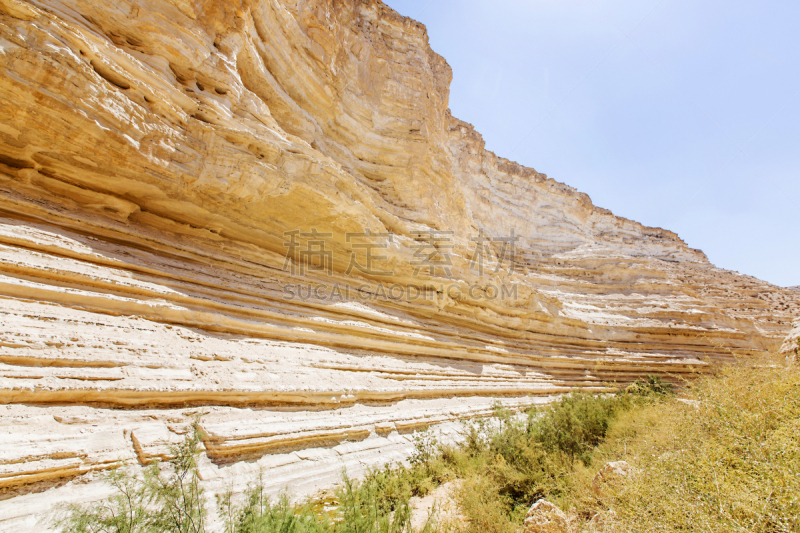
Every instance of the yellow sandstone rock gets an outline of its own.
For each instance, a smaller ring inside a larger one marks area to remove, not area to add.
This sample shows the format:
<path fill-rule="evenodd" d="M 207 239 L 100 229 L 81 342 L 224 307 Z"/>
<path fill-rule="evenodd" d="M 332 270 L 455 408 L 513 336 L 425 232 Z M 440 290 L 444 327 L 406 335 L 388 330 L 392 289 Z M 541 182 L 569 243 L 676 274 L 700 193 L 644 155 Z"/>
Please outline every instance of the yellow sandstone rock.
<path fill-rule="evenodd" d="M 136 468 L 165 453 L 194 414 L 202 414 L 205 452 L 202 475 L 209 493 L 250 482 L 260 467 L 270 468 L 270 490 L 306 494 L 332 483 L 344 466 L 356 474 L 367 466 L 405 457 L 413 431 L 434 425 L 445 439 L 456 438 L 458 419 L 488 414 L 495 397 L 516 408 L 577 387 L 602 392 L 654 372 L 673 380 L 731 356 L 778 349 L 798 312 L 800 293 L 715 267 L 670 231 L 642 226 L 594 206 L 585 194 L 485 150 L 480 134 L 448 112 L 449 65 L 429 48 L 425 27 L 374 0 L 68 0 L 0 0 L 0 492 L 0 531 L 46 530 L 43 518 L 59 503 L 96 501 L 108 495 L 96 472 L 121 465 Z"/>

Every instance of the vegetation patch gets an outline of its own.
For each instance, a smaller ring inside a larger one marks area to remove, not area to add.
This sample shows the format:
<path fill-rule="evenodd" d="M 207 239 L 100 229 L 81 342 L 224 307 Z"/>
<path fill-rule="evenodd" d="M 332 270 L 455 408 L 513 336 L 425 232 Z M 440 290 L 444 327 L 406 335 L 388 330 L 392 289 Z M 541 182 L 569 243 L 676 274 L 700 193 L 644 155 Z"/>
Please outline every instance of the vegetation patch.
<path fill-rule="evenodd" d="M 498 533 L 526 531 L 522 523 L 531 505 L 544 497 L 567 519 L 562 531 L 800 532 L 800 373 L 795 363 L 777 357 L 720 367 L 715 375 L 696 378 L 676 397 L 671 386 L 654 377 L 640 380 L 615 395 L 569 394 L 546 406 L 520 414 L 497 406 L 493 417 L 466 423 L 461 444 L 444 446 L 426 432 L 415 435 L 415 451 L 407 465 L 394 464 L 370 471 L 361 482 L 345 478 L 331 507 L 312 501 L 294 505 L 285 497 L 272 501 L 264 495 L 263 483 L 256 479 L 238 505 L 230 493 L 219 498 L 218 507 L 228 533 L 368 533 L 412 533 L 410 497 L 423 496 L 447 481 L 459 480 L 454 496 L 461 516 L 457 524 L 437 520 L 435 513 L 421 531 L 430 532 Z M 118 472 L 107 475 L 118 493 L 102 506 L 68 508 L 58 523 L 67 532 L 208 532 L 195 459 L 199 438 L 195 431 L 173 450 L 175 457 L 167 468 L 154 463 L 139 480 Z"/>

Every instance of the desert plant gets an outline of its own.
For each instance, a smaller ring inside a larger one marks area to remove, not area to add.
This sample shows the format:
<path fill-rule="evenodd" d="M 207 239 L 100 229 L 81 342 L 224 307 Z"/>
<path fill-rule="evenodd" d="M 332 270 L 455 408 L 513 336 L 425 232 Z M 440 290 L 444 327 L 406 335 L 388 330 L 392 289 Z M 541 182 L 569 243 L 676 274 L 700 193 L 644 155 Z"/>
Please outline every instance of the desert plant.
<path fill-rule="evenodd" d="M 335 533 L 411 533 L 410 521 L 411 517 L 411 510 L 408 503 L 410 494 L 406 494 L 387 505 L 383 498 L 382 486 L 376 482 L 377 478 L 368 476 L 363 483 L 358 483 L 345 477 L 344 486 L 338 490 L 340 521 L 336 522 Z"/>
<path fill-rule="evenodd" d="M 83 507 L 75 505 L 68 506 L 56 520 L 55 525 L 68 533 L 134 533 L 147 531 L 153 520 L 152 513 L 148 508 L 153 498 L 141 480 L 135 476 L 121 469 L 104 474 L 104 480 L 115 489 L 115 494 L 108 500 L 89 507 Z"/>
<path fill-rule="evenodd" d="M 266 494 L 264 488 L 263 479 L 260 475 L 256 482 L 245 491 L 244 500 L 239 506 L 232 503 L 232 495 L 230 491 L 222 496 L 219 503 L 220 514 L 224 517 L 225 533 L 328 533 L 333 531 L 334 524 L 329 517 L 322 513 L 309 504 L 293 505 L 285 494 L 280 496 L 276 502 L 272 502 Z"/>
<path fill-rule="evenodd" d="M 196 460 L 201 440 L 198 424 L 196 420 L 190 427 L 184 440 L 170 447 L 172 458 L 164 470 L 158 461 L 153 462 L 141 476 L 122 469 L 106 473 L 105 480 L 115 488 L 115 493 L 106 501 L 90 506 L 69 506 L 55 519 L 55 525 L 67 533 L 204 533 L 206 512 L 203 503 L 203 493 L 200 487 Z"/>
<path fill-rule="evenodd" d="M 439 443 L 432 431 L 428 427 L 427 429 L 414 433 L 412 440 L 414 448 L 409 458 L 410 465 L 423 465 L 428 463 L 438 455 L 440 448 Z"/>
<path fill-rule="evenodd" d="M 292 503 L 286 496 L 268 499 L 262 478 L 257 478 L 235 505 L 232 493 L 220 497 L 220 511 L 229 533 L 411 533 L 411 496 L 422 495 L 454 477 L 462 480 L 455 495 L 465 521 L 459 525 L 465 533 L 517 532 L 532 501 L 545 496 L 571 515 L 572 528 L 624 532 L 643 531 L 800 532 L 800 396 L 800 373 L 796 364 L 777 358 L 726 366 L 686 384 L 678 400 L 669 385 L 653 375 L 632 384 L 616 395 L 567 394 L 550 404 L 518 414 L 496 405 L 492 417 L 466 422 L 460 445 L 442 445 L 429 430 L 414 435 L 414 450 L 407 465 L 393 464 L 368 471 L 361 482 L 344 477 L 332 507 L 313 501 Z M 196 460 L 200 445 L 199 428 L 195 425 L 183 442 L 173 447 L 169 464 L 151 464 L 139 478 L 124 469 L 105 475 L 117 491 L 109 500 L 89 509 L 73 507 L 61 522 L 65 531 L 77 533 L 200 533 L 206 526 Z M 602 463 L 622 459 L 630 462 L 633 474 L 598 490 L 592 481 Z M 605 516 L 602 526 L 590 519 Z M 433 521 L 424 531 L 434 531 Z"/>
<path fill-rule="evenodd" d="M 549 452 L 562 452 L 573 458 L 580 459 L 587 465 L 591 460 L 591 452 L 604 438 L 614 417 L 626 405 L 616 398 L 577 392 L 566 395 L 550 406 L 529 430 L 533 438 L 537 441 Z"/>
<path fill-rule="evenodd" d="M 660 376 L 649 375 L 643 379 L 639 379 L 629 385 L 617 395 L 630 395 L 651 398 L 662 398 L 674 395 L 674 389 L 671 383 L 664 382 Z"/>
<path fill-rule="evenodd" d="M 507 511 L 512 506 L 512 502 L 507 498 L 499 495 L 499 489 L 490 478 L 479 473 L 467 479 L 462 485 L 457 494 L 459 505 L 467 520 L 466 528 L 463 533 L 503 533 L 517 531 L 519 521 L 511 517 Z"/>
<path fill-rule="evenodd" d="M 197 459 L 200 449 L 201 437 L 199 423 L 195 420 L 185 439 L 169 448 L 173 458 L 169 463 L 166 474 L 157 461 L 144 472 L 145 492 L 152 496 L 153 504 L 160 511 L 153 515 L 152 528 L 158 531 L 181 533 L 202 533 L 206 531 L 205 524 L 206 512 L 203 502 L 203 492 L 199 482 Z"/>

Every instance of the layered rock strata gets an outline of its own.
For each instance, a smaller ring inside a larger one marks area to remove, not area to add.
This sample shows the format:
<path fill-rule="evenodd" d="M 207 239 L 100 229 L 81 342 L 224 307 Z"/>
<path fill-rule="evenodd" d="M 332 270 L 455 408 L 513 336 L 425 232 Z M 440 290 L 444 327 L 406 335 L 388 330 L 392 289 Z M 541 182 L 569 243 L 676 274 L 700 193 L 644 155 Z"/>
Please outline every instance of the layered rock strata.
<path fill-rule="evenodd" d="M 800 353 L 800 319 L 794 323 L 794 328 L 790 331 L 781 347 L 780 352 L 782 353 L 795 354 Z"/>
<path fill-rule="evenodd" d="M 354 471 L 406 455 L 413 430 L 437 424 L 452 439 L 459 419 L 487 415 L 496 397 L 515 408 L 575 388 L 604 391 L 655 372 L 677 383 L 715 361 L 779 348 L 800 308 L 800 293 L 715 267 L 671 232 L 642 226 L 594 206 L 586 195 L 487 151 L 479 134 L 447 110 L 450 66 L 429 48 L 425 28 L 374 0 L 319 1 L 281 0 L 0 0 L 0 439 L 0 530 L 47 528 L 40 520 L 59 502 L 91 501 L 107 494 L 95 475 L 103 469 L 147 464 L 182 432 L 193 415 L 203 414 L 205 482 L 212 493 L 232 480 L 239 484 L 261 466 L 277 469 L 270 489 L 307 493 L 330 482 L 344 465 Z"/>

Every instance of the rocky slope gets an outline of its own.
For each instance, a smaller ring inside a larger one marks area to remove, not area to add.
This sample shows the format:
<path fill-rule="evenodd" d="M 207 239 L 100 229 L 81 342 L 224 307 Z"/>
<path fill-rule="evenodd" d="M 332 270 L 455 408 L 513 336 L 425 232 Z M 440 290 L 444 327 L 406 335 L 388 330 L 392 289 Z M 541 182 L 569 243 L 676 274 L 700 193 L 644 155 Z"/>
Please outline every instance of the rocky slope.
<path fill-rule="evenodd" d="M 332 482 L 344 466 L 354 471 L 406 455 L 412 431 L 436 423 L 446 438 L 454 438 L 458 419 L 487 414 L 496 396 L 515 407 L 577 387 L 603 391 L 655 371 L 676 382 L 718 359 L 779 348 L 800 308 L 800 294 L 715 267 L 670 231 L 642 226 L 594 206 L 586 195 L 485 150 L 480 134 L 448 112 L 449 65 L 428 46 L 425 28 L 374 0 L 0 0 L 0 440 L 0 531 L 46 529 L 42 520 L 58 503 L 92 501 L 106 495 L 96 473 L 121 465 L 142 465 L 165 453 L 193 415 L 203 414 L 205 481 L 210 491 L 247 483 L 260 466 L 270 468 L 270 488 L 306 493 Z"/>
<path fill-rule="evenodd" d="M 796 358 L 796 354 L 800 353 L 800 319 L 794 323 L 794 328 L 790 331 L 780 349 L 780 353 L 793 354 Z"/>

